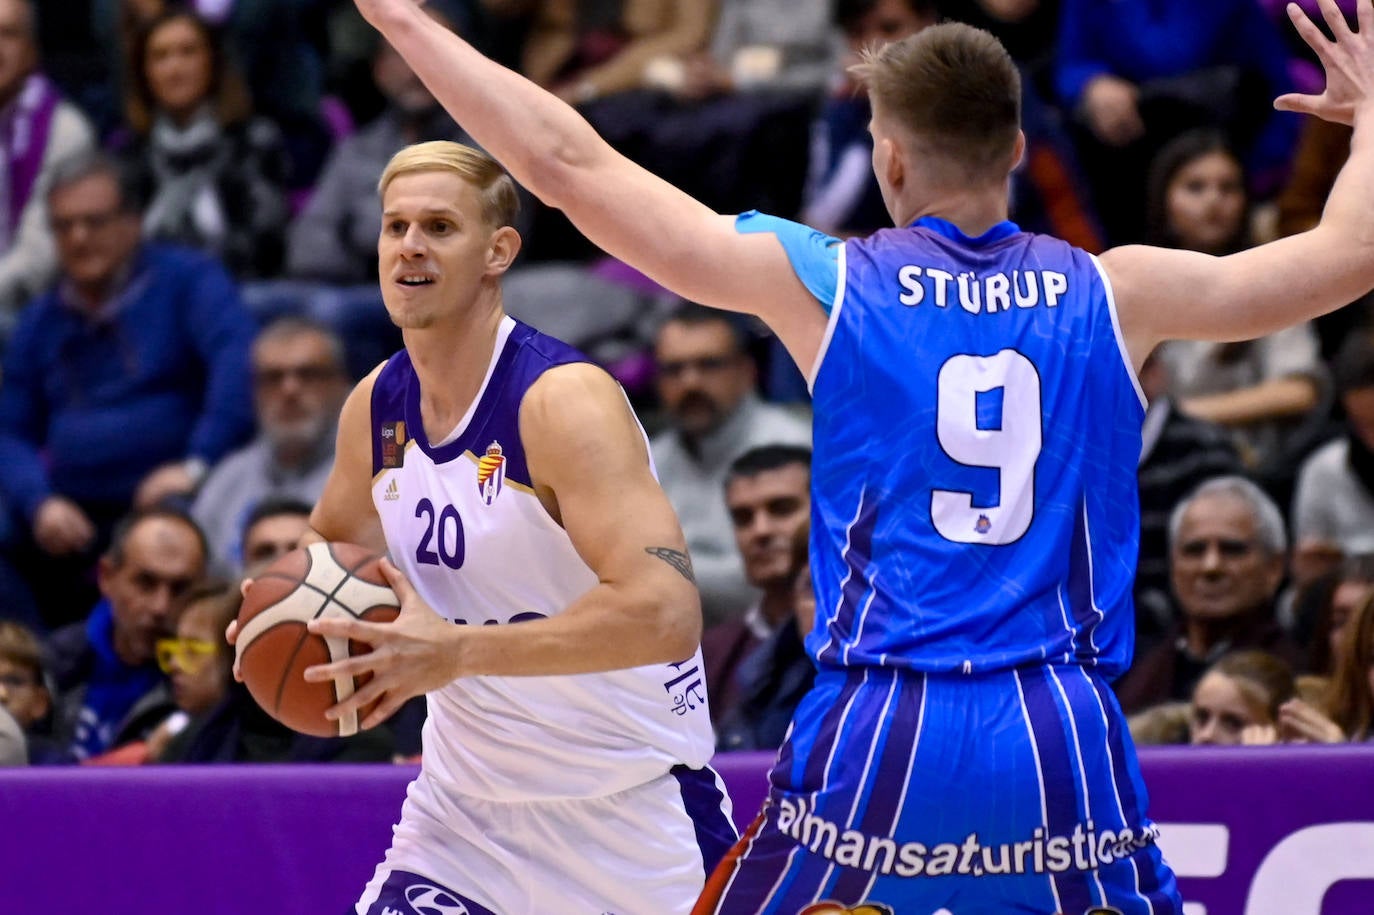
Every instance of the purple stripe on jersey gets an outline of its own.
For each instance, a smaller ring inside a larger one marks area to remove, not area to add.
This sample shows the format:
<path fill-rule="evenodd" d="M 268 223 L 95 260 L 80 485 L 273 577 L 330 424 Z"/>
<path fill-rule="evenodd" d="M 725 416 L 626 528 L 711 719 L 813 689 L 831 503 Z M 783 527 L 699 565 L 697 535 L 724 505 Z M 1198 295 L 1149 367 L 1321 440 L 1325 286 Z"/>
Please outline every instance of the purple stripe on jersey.
<path fill-rule="evenodd" d="M 418 388 L 408 353 L 403 349 L 390 358 L 375 379 L 372 391 L 370 421 L 372 445 L 372 471 L 373 477 L 383 469 L 388 448 L 401 450 L 390 453 L 403 455 L 404 443 L 397 444 L 395 437 L 397 432 L 396 423 L 406 421 L 405 401 L 408 389 L 412 386 Z M 386 434 L 389 426 L 390 434 Z"/>
<path fill-rule="evenodd" d="M 878 499 L 866 488 L 861 492 L 859 509 L 848 531 L 848 543 L 842 558 L 847 568 L 839 605 L 832 620 L 827 624 L 828 636 L 825 649 L 818 654 L 817 663 L 845 663 L 847 651 L 855 634 L 855 624 L 870 587 L 869 579 L 873 538 L 878 516 Z"/>
<path fill-rule="evenodd" d="M 1072 639 L 1075 662 L 1092 665 L 1096 663 L 1098 651 L 1091 638 L 1101 617 L 1094 607 L 1094 596 L 1092 586 L 1091 548 L 1086 527 L 1086 509 L 1081 504 L 1075 512 L 1074 524 L 1068 559 L 1067 590 L 1070 617 L 1074 628 Z"/>
<path fill-rule="evenodd" d="M 858 808 L 851 824 L 865 835 L 891 837 L 895 832 L 901 811 L 901 802 L 908 790 L 921 722 L 925 684 L 925 675 L 909 676 L 894 670 L 899 690 L 891 712 L 883 721 L 886 731 L 875 753 L 875 761 L 867 784 L 863 786 Z M 852 906 L 863 902 L 874 879 L 874 874 L 859 869 L 844 869 L 825 896 Z"/>
<path fill-rule="evenodd" d="M 1036 746 L 1045 797 L 1047 842 L 1071 838 L 1076 828 L 1083 830 L 1084 814 L 1080 811 L 1077 757 L 1067 743 L 1063 711 L 1055 699 L 1056 691 L 1047 668 L 1023 668 L 1020 672 L 1025 704 Z M 1071 913 L 1085 912 L 1097 903 L 1089 884 L 1090 872 L 1074 868 L 1052 875 L 1062 912 Z M 1075 850 L 1069 846 L 1068 852 L 1071 856 Z"/>
<path fill-rule="evenodd" d="M 1128 735 L 1114 695 L 1101 679 L 1089 674 L 1092 686 L 1108 716 L 1108 729 L 1107 738 L 1123 810 L 1129 824 L 1138 828 L 1145 820 L 1148 800 L 1145 787 L 1139 772 L 1134 753 L 1127 750 Z M 1136 863 L 1141 893 L 1151 899 L 1154 915 L 1176 915 L 1178 910 L 1170 894 L 1161 893 L 1159 865 L 1160 853 L 1155 846 L 1136 851 L 1131 857 Z"/>
<path fill-rule="evenodd" d="M 697 842 L 704 864 L 704 879 L 711 874 L 738 837 L 732 821 L 724 809 L 725 801 L 718 775 L 709 767 L 695 769 L 685 765 L 676 765 L 670 770 L 679 785 L 685 811 L 693 823 Z"/>
<path fill-rule="evenodd" d="M 777 827 L 781 796 L 810 805 L 812 796 L 822 789 L 845 715 L 868 674 L 863 671 L 836 672 L 832 670 L 818 679 L 813 691 L 834 697 L 823 703 L 824 715 L 818 723 L 796 719 L 789 737 L 780 750 L 779 759 L 770 773 L 771 792 L 765 807 L 766 823 L 752 842 L 746 857 L 730 883 L 727 893 L 729 908 L 723 911 L 760 913 L 779 911 L 776 907 L 785 902 L 799 872 L 813 856 L 824 865 L 825 859 L 811 855 L 792 838 L 781 833 Z"/>
<path fill-rule="evenodd" d="M 818 728 L 810 734 L 814 734 L 803 756 L 804 774 L 800 785 L 787 785 L 781 786 L 804 793 L 820 790 L 825 783 L 827 767 L 834 752 L 837 741 L 843 736 L 845 744 L 849 744 L 850 736 L 847 732 L 841 736 L 841 727 L 857 692 L 864 686 L 869 674 L 869 669 L 849 671 L 843 683 Z"/>

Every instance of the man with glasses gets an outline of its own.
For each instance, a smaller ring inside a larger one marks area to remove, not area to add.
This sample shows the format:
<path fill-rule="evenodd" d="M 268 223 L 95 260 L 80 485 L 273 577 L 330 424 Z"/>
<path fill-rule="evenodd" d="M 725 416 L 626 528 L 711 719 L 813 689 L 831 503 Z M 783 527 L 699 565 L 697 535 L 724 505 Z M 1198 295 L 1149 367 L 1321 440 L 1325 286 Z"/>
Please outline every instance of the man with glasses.
<path fill-rule="evenodd" d="M 68 738 L 68 754 L 77 761 L 103 753 L 125 739 L 140 739 L 164 718 L 170 704 L 165 675 L 158 667 L 156 644 L 176 631 L 175 612 L 183 595 L 205 574 L 208 551 L 203 533 L 189 516 L 171 508 L 155 508 L 133 513 L 117 525 L 109 549 L 99 562 L 98 576 L 101 598 L 86 621 L 73 623 L 53 633 L 50 639 L 58 698 L 58 733 Z"/>
<path fill-rule="evenodd" d="M 313 505 L 323 488 L 333 462 L 336 421 L 349 388 L 342 341 L 336 333 L 322 325 L 299 317 L 286 317 L 269 324 L 258 336 L 251 350 L 252 378 L 258 435 L 246 446 L 223 459 L 206 478 L 195 499 L 191 513 L 206 532 L 215 561 L 227 572 L 238 573 L 247 561 L 239 550 L 248 516 L 257 504 L 268 497 L 287 496 Z"/>
<path fill-rule="evenodd" d="M 722 312 L 688 303 L 672 314 L 659 329 L 654 345 L 658 395 L 669 427 L 651 440 L 651 450 L 661 483 L 681 521 L 692 558 L 707 626 L 740 617 L 759 594 L 747 581 L 723 494 L 728 467 L 743 452 L 766 444 L 810 446 L 809 416 L 760 400 L 756 393 L 757 367 L 745 348 L 745 340 L 737 322 Z"/>
<path fill-rule="evenodd" d="M 1181 616 L 1158 645 L 1138 657 L 1114 687 L 1127 714 L 1161 702 L 1188 699 L 1204 671 L 1221 655 L 1235 649 L 1264 649 L 1298 666 L 1298 651 L 1277 624 L 1273 604 L 1284 574 L 1288 542 L 1281 514 L 1274 502 L 1255 484 L 1240 476 L 1221 476 L 1201 484 L 1173 510 L 1169 525 L 1171 582 Z"/>
<path fill-rule="evenodd" d="M 25 307 L 4 356 L 0 406 L 0 495 L 23 527 L 6 555 L 35 591 L 42 623 L 49 629 L 82 617 L 95 599 L 92 571 L 112 527 L 131 507 L 189 495 L 207 468 L 250 435 L 253 421 L 246 371 L 254 325 L 225 269 L 209 256 L 188 249 L 143 242 L 137 203 L 127 195 L 118 164 L 98 154 L 65 161 L 54 168 L 47 204 L 62 271 L 56 286 Z"/>

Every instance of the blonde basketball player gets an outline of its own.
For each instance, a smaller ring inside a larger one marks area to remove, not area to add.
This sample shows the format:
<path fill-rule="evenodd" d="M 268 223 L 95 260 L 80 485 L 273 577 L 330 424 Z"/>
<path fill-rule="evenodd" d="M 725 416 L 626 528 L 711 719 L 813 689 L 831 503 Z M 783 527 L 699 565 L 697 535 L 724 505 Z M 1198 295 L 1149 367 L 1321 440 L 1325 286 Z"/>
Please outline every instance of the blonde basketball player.
<path fill-rule="evenodd" d="M 342 409 L 335 466 L 311 520 L 313 536 L 384 548 L 395 565 L 383 564 L 403 607 L 394 624 L 317 619 L 312 630 L 372 645 L 370 653 L 308 670 L 307 680 L 370 674 L 369 683 L 330 712 L 344 719 L 377 698 L 381 704 L 360 724 L 376 726 L 411 696 L 428 693 L 421 773 L 410 786 L 391 848 L 355 907 L 359 915 L 417 911 L 642 915 L 689 912 L 711 868 L 735 838 L 721 782 L 706 765 L 713 748 L 699 654 L 700 607 L 680 526 L 654 477 L 642 431 L 617 383 L 573 349 L 509 318 L 502 310 L 501 279 L 520 249 L 514 184 L 494 161 L 472 148 L 440 141 L 408 147 L 394 157 L 381 178 L 380 282 L 385 303 L 406 347 L 362 381 Z"/>

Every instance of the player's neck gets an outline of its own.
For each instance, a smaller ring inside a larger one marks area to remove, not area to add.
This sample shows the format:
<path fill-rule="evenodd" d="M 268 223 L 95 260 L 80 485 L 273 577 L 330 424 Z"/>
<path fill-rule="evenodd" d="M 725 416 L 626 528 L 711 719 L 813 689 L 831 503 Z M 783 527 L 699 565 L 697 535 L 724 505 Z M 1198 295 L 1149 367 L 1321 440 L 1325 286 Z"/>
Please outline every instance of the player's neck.
<path fill-rule="evenodd" d="M 432 442 L 447 436 L 466 413 L 480 391 L 492 359 L 501 322 L 505 315 L 499 305 L 480 316 L 466 318 L 460 330 L 435 328 L 405 333 L 405 345 L 420 384 L 420 410 L 426 434 Z"/>
<path fill-rule="evenodd" d="M 1003 190 L 958 190 L 944 193 L 936 192 L 920 201 L 913 201 L 904 209 L 908 215 L 896 224 L 906 226 L 920 218 L 928 216 L 939 218 L 953 224 L 968 237 L 978 237 L 994 226 L 1008 219 L 1009 212 L 1007 196 Z"/>

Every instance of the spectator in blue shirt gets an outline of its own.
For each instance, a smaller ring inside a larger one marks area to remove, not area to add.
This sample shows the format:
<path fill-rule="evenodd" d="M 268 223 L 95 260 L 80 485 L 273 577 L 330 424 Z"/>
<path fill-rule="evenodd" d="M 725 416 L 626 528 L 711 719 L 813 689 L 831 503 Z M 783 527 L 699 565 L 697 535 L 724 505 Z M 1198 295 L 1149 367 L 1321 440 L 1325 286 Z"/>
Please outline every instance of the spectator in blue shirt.
<path fill-rule="evenodd" d="M 1139 192 L 1149 159 L 1166 141 L 1189 128 L 1206 127 L 1225 128 L 1245 153 L 1245 165 L 1257 197 L 1276 192 L 1296 144 L 1299 121 L 1293 114 L 1273 111 L 1272 99 L 1292 88 L 1287 66 L 1288 53 L 1279 32 L 1254 0 L 1113 0 L 1064 0 L 1055 84 L 1063 107 L 1074 112 L 1083 129 L 1079 136 L 1081 157 L 1097 197 L 1097 208 L 1114 243 L 1139 240 L 1143 227 L 1143 197 Z"/>
<path fill-rule="evenodd" d="M 44 624 L 51 627 L 83 617 L 94 599 L 94 561 L 106 544 L 111 526 L 134 504 L 147 505 L 192 492 L 207 467 L 251 435 L 253 420 L 247 355 L 256 327 L 222 265 L 196 251 L 142 242 L 139 211 L 124 189 L 117 163 L 95 154 L 64 162 L 56 167 L 47 200 L 62 269 L 58 285 L 25 308 L 5 353 L 0 403 L 0 496 L 17 516 L 16 534 L 5 553 L 34 589 Z"/>

